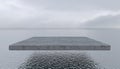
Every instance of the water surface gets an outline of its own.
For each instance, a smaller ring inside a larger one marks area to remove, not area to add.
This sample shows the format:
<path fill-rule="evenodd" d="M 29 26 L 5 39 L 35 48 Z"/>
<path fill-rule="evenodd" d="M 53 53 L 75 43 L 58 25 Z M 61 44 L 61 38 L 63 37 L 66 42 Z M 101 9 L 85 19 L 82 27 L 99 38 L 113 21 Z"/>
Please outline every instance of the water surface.
<path fill-rule="evenodd" d="M 103 67 L 105 67 L 107 69 L 119 69 L 120 67 L 120 58 L 119 60 L 120 56 L 119 54 L 120 50 L 119 51 L 120 47 L 120 30 L 118 29 L 84 29 L 86 30 L 82 29 L 72 29 L 74 30 L 70 29 L 71 30 L 66 29 L 65 31 L 65 29 L 59 30 L 61 29 L 53 30 L 54 29 L 50 30 L 46 29 L 48 30 L 2 30 L 4 29 L 0 30 L 0 68 L 3 69 L 14 69 L 18 68 L 20 64 L 24 62 L 31 54 L 35 52 L 36 51 L 9 51 L 8 47 L 9 47 L 10 44 L 26 39 L 31 37 L 44 36 L 83 36 L 88 37 L 101 41 L 110 45 L 111 45 L 111 50 L 109 51 L 78 51 L 80 52 L 84 52 L 88 54 L 90 55 L 88 56 L 90 56 Z"/>

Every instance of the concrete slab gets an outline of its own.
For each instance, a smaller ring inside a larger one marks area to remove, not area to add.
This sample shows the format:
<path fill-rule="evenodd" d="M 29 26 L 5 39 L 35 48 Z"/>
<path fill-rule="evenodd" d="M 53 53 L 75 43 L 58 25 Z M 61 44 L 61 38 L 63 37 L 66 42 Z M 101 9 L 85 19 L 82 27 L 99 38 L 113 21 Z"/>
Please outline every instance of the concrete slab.
<path fill-rule="evenodd" d="M 9 45 L 9 50 L 110 50 L 110 45 L 103 43 L 99 41 L 97 41 L 93 39 L 86 37 L 33 37 L 28 39 L 12 44 L 13 45 Z"/>

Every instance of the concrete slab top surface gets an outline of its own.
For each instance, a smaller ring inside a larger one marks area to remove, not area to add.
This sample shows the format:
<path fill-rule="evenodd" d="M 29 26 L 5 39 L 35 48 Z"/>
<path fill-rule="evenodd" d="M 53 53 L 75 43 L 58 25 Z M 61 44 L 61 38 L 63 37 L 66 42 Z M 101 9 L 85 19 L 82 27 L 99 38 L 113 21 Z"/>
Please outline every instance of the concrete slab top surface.
<path fill-rule="evenodd" d="M 103 43 L 99 41 L 97 41 L 93 39 L 86 37 L 34 37 L 27 39 L 13 44 L 9 46 L 9 50 L 110 50 L 110 45 L 106 44 L 107 43 Z"/>

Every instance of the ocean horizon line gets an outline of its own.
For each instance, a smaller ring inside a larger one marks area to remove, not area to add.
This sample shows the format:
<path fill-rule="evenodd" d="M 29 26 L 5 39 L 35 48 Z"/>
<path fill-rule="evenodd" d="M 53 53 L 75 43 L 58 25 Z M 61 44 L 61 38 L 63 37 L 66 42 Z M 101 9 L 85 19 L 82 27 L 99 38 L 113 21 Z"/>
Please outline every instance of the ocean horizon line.
<path fill-rule="evenodd" d="M 103 30 L 101 29 L 108 30 L 113 30 L 111 29 L 119 30 L 120 28 L 0 28 L 0 30 Z"/>

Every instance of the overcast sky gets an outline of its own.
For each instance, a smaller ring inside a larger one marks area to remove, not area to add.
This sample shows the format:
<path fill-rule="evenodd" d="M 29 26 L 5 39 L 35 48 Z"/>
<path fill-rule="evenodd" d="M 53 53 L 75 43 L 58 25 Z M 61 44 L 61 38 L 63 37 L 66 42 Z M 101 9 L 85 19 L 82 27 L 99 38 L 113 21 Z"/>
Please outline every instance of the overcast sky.
<path fill-rule="evenodd" d="M 0 28 L 74 28 L 91 27 L 99 27 L 103 28 L 105 27 L 120 28 L 120 0 L 0 0 Z"/>

